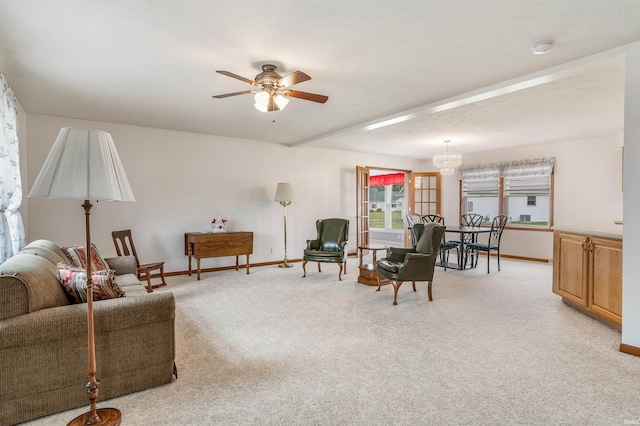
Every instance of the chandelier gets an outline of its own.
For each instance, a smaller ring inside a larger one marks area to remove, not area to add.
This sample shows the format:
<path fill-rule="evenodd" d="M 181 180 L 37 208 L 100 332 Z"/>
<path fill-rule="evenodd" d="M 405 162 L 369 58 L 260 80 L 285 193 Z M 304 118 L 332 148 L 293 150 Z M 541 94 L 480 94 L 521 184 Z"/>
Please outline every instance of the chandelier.
<path fill-rule="evenodd" d="M 461 153 L 449 152 L 449 146 L 450 140 L 445 140 L 446 148 L 445 152 L 437 154 L 433 157 L 433 162 L 434 166 L 440 169 L 441 175 L 445 176 L 449 176 L 454 174 L 455 170 L 461 163 Z"/>

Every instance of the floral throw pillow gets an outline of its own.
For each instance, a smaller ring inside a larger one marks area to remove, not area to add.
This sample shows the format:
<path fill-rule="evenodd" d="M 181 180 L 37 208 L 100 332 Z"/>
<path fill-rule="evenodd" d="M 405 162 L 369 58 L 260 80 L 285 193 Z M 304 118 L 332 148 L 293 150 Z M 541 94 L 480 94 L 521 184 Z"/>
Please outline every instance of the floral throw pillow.
<path fill-rule="evenodd" d="M 87 299 L 87 285 L 86 272 L 84 269 L 70 266 L 62 263 L 58 264 L 59 279 L 61 284 L 74 303 L 86 303 Z M 114 271 L 109 269 L 92 272 L 93 300 L 104 300 L 126 296 L 124 292 L 118 285 L 115 280 Z"/>
<path fill-rule="evenodd" d="M 72 265 L 79 268 L 86 268 L 86 251 L 84 246 L 65 246 L 61 248 L 66 255 Z M 92 272 L 95 271 L 106 270 L 110 269 L 108 264 L 100 254 L 96 246 L 92 242 L 91 246 L 92 248 L 91 252 L 92 256 L 91 261 L 91 266 Z"/>

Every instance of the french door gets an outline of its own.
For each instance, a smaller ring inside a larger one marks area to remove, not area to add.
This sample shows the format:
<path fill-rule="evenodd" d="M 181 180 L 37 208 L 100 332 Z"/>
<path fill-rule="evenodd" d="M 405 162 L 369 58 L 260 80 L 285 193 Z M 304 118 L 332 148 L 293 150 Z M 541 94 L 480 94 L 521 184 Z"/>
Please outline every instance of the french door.
<path fill-rule="evenodd" d="M 370 244 L 369 221 L 369 181 L 370 171 L 368 167 L 356 166 L 356 186 L 357 190 L 356 199 L 356 231 L 357 247 Z"/>
<path fill-rule="evenodd" d="M 402 203 L 405 207 L 403 214 L 416 213 L 422 216 L 429 214 L 440 214 L 441 210 L 440 172 L 414 172 L 402 170 L 405 174 L 405 198 Z M 370 190 L 370 184 L 371 170 L 389 170 L 385 168 L 356 166 L 356 228 L 357 246 L 367 245 L 371 243 L 370 222 L 371 215 Z M 410 245 L 411 238 L 407 229 L 405 229 L 405 245 Z M 388 173 L 397 173 L 399 170 L 390 170 Z"/>
<path fill-rule="evenodd" d="M 410 174 L 410 187 L 413 191 L 408 191 L 410 199 L 409 204 L 410 212 L 419 214 L 421 216 L 429 214 L 441 214 L 441 197 L 440 184 L 441 178 L 440 173 L 436 172 L 429 173 L 417 172 Z"/>

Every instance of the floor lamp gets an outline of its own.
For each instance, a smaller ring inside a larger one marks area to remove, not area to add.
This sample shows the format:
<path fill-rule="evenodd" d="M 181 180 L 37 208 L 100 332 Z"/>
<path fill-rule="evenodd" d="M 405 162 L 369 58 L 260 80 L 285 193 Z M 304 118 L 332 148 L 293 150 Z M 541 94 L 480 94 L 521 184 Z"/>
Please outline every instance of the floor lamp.
<path fill-rule="evenodd" d="M 278 183 L 274 199 L 275 202 L 279 202 L 284 208 L 284 259 L 283 263 L 278 266 L 286 268 L 292 267 L 292 265 L 288 264 L 287 253 L 287 240 L 286 211 L 286 207 L 292 203 L 293 195 L 292 187 L 290 183 Z"/>
<path fill-rule="evenodd" d="M 28 197 L 43 198 L 55 198 L 84 200 L 86 245 L 87 255 L 86 269 L 87 281 L 88 362 L 88 380 L 85 385 L 90 404 L 90 410 L 72 420 L 68 425 L 121 425 L 121 412 L 114 408 L 97 409 L 98 388 L 99 382 L 96 376 L 96 358 L 94 325 L 93 292 L 91 264 L 90 212 L 92 205 L 89 200 L 106 201 L 135 201 L 123 167 L 110 134 L 102 131 L 73 128 L 62 128 L 30 192 Z"/>

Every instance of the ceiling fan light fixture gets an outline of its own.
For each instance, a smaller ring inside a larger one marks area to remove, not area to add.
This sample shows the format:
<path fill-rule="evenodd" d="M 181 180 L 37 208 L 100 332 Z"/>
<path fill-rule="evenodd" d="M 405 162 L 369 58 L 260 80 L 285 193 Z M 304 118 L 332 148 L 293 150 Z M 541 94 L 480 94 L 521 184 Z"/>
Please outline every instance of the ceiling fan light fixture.
<path fill-rule="evenodd" d="M 277 66 L 270 64 L 265 64 L 261 67 L 263 71 L 257 75 L 254 80 L 251 80 L 228 71 L 218 70 L 216 72 L 221 74 L 247 83 L 258 89 L 223 94 L 212 96 L 218 99 L 247 94 L 255 94 L 255 108 L 262 112 L 273 111 L 278 111 L 284 109 L 288 103 L 291 97 L 319 103 L 324 103 L 328 100 L 328 96 L 288 89 L 290 86 L 307 81 L 311 79 L 308 75 L 301 71 L 296 71 L 283 77 L 276 72 Z"/>

